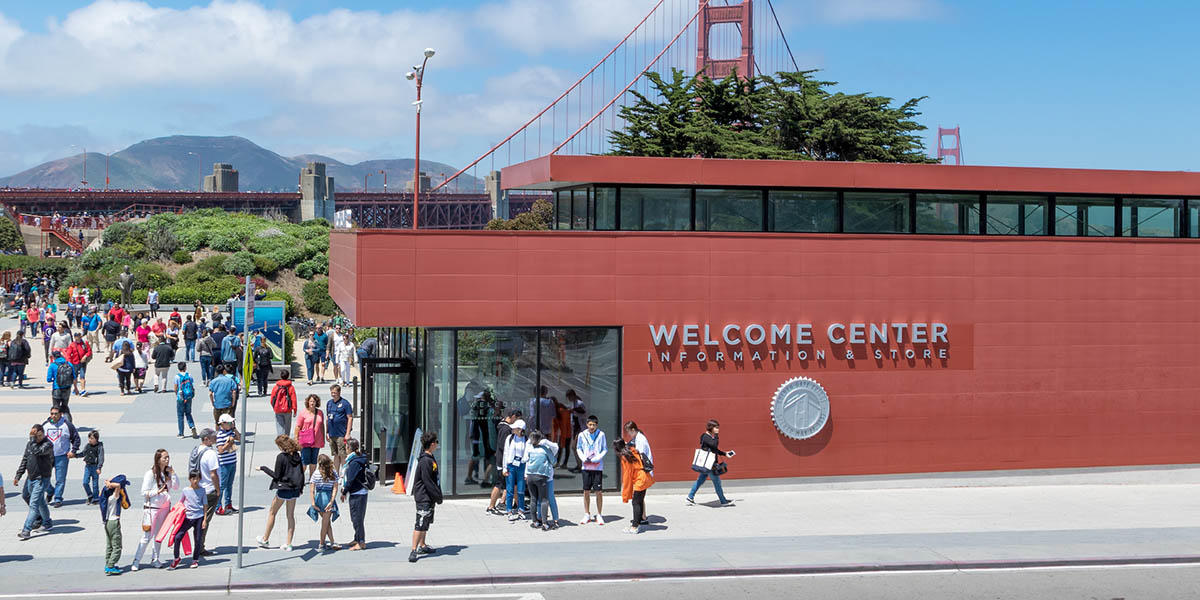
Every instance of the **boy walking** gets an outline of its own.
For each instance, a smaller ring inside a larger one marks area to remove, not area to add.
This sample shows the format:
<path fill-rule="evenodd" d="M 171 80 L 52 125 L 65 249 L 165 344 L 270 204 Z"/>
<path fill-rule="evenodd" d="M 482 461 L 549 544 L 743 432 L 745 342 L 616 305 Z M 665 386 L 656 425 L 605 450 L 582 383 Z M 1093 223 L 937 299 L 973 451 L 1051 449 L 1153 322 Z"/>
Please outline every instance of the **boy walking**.
<path fill-rule="evenodd" d="M 117 575 L 122 572 L 116 565 L 120 559 L 122 551 L 122 538 L 120 520 L 122 510 L 130 508 L 130 502 L 125 488 L 128 484 L 127 478 L 123 475 L 118 475 L 110 480 L 105 480 L 99 501 L 106 537 L 106 563 L 105 574 L 110 575 Z"/>
<path fill-rule="evenodd" d="M 221 515 L 233 514 L 239 511 L 232 506 L 232 484 L 236 473 L 237 457 L 237 445 L 240 441 L 240 436 L 234 426 L 234 418 L 226 414 L 222 414 L 219 421 L 215 446 L 217 450 L 219 470 L 219 482 L 221 494 L 216 510 L 216 514 Z"/>
<path fill-rule="evenodd" d="M 88 442 L 81 453 L 84 461 L 85 468 L 83 486 L 87 497 L 86 501 L 87 505 L 98 504 L 103 490 L 99 484 L 101 472 L 103 468 L 105 457 L 103 444 L 99 438 L 99 430 L 93 430 L 88 433 Z"/>
<path fill-rule="evenodd" d="M 588 415 L 586 423 L 586 430 L 579 434 L 576 444 L 576 453 L 582 464 L 582 479 L 585 514 L 579 523 L 583 525 L 594 521 L 598 525 L 603 525 L 602 504 L 603 461 L 607 451 L 607 443 L 605 433 L 598 428 L 598 417 L 594 415 Z M 590 509 L 590 496 L 594 492 L 596 496 L 596 512 L 592 513 Z"/>
<path fill-rule="evenodd" d="M 195 394 L 195 381 L 187 371 L 187 362 L 179 362 L 177 366 L 178 372 L 175 379 L 175 386 L 177 406 L 177 422 L 178 436 L 181 440 L 184 436 L 184 422 L 186 418 L 193 439 L 197 434 L 192 414 L 192 404 Z"/>
<path fill-rule="evenodd" d="M 413 534 L 411 551 L 408 559 L 410 563 L 416 563 L 419 554 L 432 554 L 435 550 L 425 543 L 429 527 L 433 523 L 435 505 L 443 502 L 443 496 L 438 477 L 438 466 L 433 456 L 438 447 L 438 435 L 433 432 L 426 432 L 421 436 L 422 452 L 419 458 L 416 471 L 413 494 L 416 505 L 416 517 Z"/>

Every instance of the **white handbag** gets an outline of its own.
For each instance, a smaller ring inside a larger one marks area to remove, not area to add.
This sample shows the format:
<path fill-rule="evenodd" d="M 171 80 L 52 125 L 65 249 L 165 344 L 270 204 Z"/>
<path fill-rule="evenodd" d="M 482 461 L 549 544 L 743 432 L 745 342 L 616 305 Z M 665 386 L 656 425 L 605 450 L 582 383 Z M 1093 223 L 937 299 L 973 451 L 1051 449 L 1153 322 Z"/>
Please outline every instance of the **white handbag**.
<path fill-rule="evenodd" d="M 711 470 L 715 461 L 716 457 L 715 453 L 702 449 L 696 449 L 692 465 L 692 469 L 699 472 L 705 472 Z"/>

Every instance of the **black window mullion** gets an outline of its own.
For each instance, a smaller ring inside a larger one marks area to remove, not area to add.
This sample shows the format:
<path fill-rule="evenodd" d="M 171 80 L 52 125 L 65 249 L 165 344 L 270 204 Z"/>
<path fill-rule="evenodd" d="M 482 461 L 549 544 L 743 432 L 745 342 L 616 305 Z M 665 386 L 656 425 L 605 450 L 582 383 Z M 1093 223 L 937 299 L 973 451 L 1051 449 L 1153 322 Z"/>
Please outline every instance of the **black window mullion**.
<path fill-rule="evenodd" d="M 1114 237 L 1121 237 L 1123 233 L 1123 217 L 1122 213 L 1124 205 L 1122 196 L 1114 198 Z M 1131 226 L 1135 228 L 1136 220 L 1131 214 Z M 1131 236 L 1136 237 L 1136 231 L 1131 228 Z M 1130 210 L 1136 210 L 1135 207 Z"/>
<path fill-rule="evenodd" d="M 614 198 L 615 209 L 614 222 L 614 230 L 618 231 L 622 230 L 621 219 L 621 187 L 615 187 Z"/>
<path fill-rule="evenodd" d="M 837 214 L 836 231 L 839 233 L 844 233 L 845 221 L 845 198 L 844 196 L 845 192 L 839 190 L 837 193 Z"/>
<path fill-rule="evenodd" d="M 768 196 L 767 189 L 761 189 L 761 213 L 762 217 L 761 222 L 761 231 L 769 231 L 768 216 L 769 218 L 768 209 Z"/>
<path fill-rule="evenodd" d="M 916 211 L 916 193 L 910 193 L 908 199 L 908 208 L 909 206 L 908 216 L 907 233 L 912 234 L 917 232 L 916 224 L 917 220 Z"/>

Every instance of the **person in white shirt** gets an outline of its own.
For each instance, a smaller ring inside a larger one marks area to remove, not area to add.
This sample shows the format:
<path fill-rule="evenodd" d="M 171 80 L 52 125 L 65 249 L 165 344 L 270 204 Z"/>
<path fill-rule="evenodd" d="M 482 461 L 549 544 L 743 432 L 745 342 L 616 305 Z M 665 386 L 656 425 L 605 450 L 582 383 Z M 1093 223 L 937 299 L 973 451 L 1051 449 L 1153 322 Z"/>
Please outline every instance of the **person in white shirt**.
<path fill-rule="evenodd" d="M 640 430 L 635 422 L 631 420 L 624 423 L 623 432 L 625 441 L 634 447 L 644 462 L 649 462 L 651 469 L 648 473 L 653 477 L 653 457 L 651 448 L 647 438 Z M 643 520 L 641 525 L 649 524 L 644 517 L 647 514 L 643 508 Z"/>
<path fill-rule="evenodd" d="M 586 423 L 586 430 L 580 433 L 576 441 L 576 454 L 582 463 L 582 478 L 585 515 L 580 521 L 581 525 L 594 521 L 598 525 L 603 525 L 602 507 L 603 461 L 607 452 L 607 442 L 605 434 L 598 428 L 598 417 L 594 415 L 588 415 Z M 596 512 L 592 513 L 590 509 L 590 498 L 593 491 L 596 496 Z"/>
<path fill-rule="evenodd" d="M 527 439 L 525 435 L 525 422 L 519 419 L 511 426 L 512 432 L 505 442 L 503 456 L 503 474 L 506 479 L 506 509 L 509 521 L 515 521 L 520 518 L 519 514 L 526 511 L 525 496 L 525 465 L 527 446 Z M 517 511 L 514 511 L 514 498 L 517 506 Z"/>
<path fill-rule="evenodd" d="M 153 467 L 144 474 L 141 491 L 143 501 L 142 536 L 135 553 L 131 567 L 132 571 L 138 571 L 146 548 L 155 536 L 165 520 L 171 508 L 171 493 L 180 491 L 180 483 L 176 474 L 171 466 L 169 453 L 164 449 L 159 449 L 155 452 Z M 152 549 L 152 566 L 157 569 L 164 566 L 160 561 L 161 542 L 154 542 Z"/>
<path fill-rule="evenodd" d="M 356 348 L 353 340 L 347 338 L 342 344 L 336 347 L 337 362 L 341 385 L 346 386 L 350 385 L 350 368 L 355 356 L 355 352 Z"/>
<path fill-rule="evenodd" d="M 217 507 L 220 496 L 219 460 L 217 451 L 214 447 L 216 440 L 216 432 L 210 428 L 205 428 L 200 433 L 202 444 L 194 449 L 192 453 L 198 455 L 196 459 L 189 458 L 189 465 L 195 463 L 201 477 L 200 483 L 206 495 L 206 503 L 204 507 L 204 521 L 197 545 L 200 549 L 199 555 L 204 555 L 204 545 L 211 519 Z"/>

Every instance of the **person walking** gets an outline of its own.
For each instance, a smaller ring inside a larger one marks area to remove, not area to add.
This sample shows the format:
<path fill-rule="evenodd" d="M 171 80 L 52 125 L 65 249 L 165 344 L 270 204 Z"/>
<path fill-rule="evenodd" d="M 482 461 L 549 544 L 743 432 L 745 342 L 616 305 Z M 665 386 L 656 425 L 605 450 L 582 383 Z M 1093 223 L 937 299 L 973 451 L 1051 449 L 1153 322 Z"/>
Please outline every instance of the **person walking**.
<path fill-rule="evenodd" d="M 151 468 L 144 473 L 141 488 L 141 493 L 143 506 L 142 535 L 135 552 L 131 566 L 131 571 L 138 571 L 146 549 L 150 545 L 165 521 L 171 507 L 171 494 L 180 491 L 180 481 L 170 463 L 170 456 L 167 450 L 161 448 L 155 451 Z M 154 541 L 151 552 L 151 565 L 156 569 L 161 568 L 161 542 Z"/>
<path fill-rule="evenodd" d="M 440 485 L 437 463 L 433 455 L 439 446 L 437 433 L 427 432 L 421 436 L 422 453 L 419 457 L 413 484 L 413 493 L 416 509 L 416 516 L 410 554 L 407 561 L 414 564 L 418 559 L 418 555 L 432 554 L 436 551 L 426 543 L 429 527 L 434 521 L 435 505 L 443 503 L 443 495 Z"/>
<path fill-rule="evenodd" d="M 315 332 L 312 337 L 314 345 L 313 359 L 316 367 L 316 381 L 321 382 L 325 382 L 324 373 L 327 347 L 330 342 L 330 337 L 322 325 L 318 325 Z M 310 371 L 308 379 L 313 380 L 312 374 Z"/>
<path fill-rule="evenodd" d="M 53 500 L 52 508 L 60 508 L 63 500 L 69 463 L 69 459 L 75 458 L 80 448 L 81 439 L 75 426 L 66 418 L 58 407 L 52 407 L 48 418 L 42 425 L 47 439 L 52 443 L 54 450 L 54 456 L 53 460 L 55 475 L 54 489 L 46 491 L 46 502 Z"/>
<path fill-rule="evenodd" d="M 203 503 L 203 526 L 197 533 L 195 537 L 198 556 L 204 555 L 204 544 L 211 519 L 216 510 L 220 495 L 220 489 L 219 460 L 214 446 L 217 438 L 215 431 L 209 427 L 200 431 L 200 445 L 194 448 L 189 456 L 189 472 L 195 472 L 199 474 L 200 484 L 205 494 L 205 499 Z"/>
<path fill-rule="evenodd" d="M 346 443 L 350 436 L 353 424 L 353 409 L 351 403 L 341 396 L 341 386 L 336 384 L 330 387 L 331 397 L 326 406 L 327 431 L 332 457 L 334 461 L 336 471 L 340 472 L 347 454 Z"/>
<path fill-rule="evenodd" d="M 124 475 L 120 474 L 111 479 L 104 481 L 99 503 L 106 536 L 106 548 L 105 555 L 106 563 L 105 574 L 110 575 L 117 575 L 121 573 L 120 568 L 116 566 L 120 559 L 123 548 L 123 543 L 120 519 L 123 509 L 128 509 L 131 505 L 126 488 L 129 482 Z"/>
<path fill-rule="evenodd" d="M 262 465 L 260 470 L 271 477 L 270 489 L 275 490 L 275 496 L 270 506 L 264 533 L 256 539 L 258 546 L 265 549 L 269 547 L 269 540 L 279 509 L 286 505 L 288 525 L 285 544 L 280 548 L 285 551 L 291 551 L 296 526 L 295 513 L 295 504 L 302 492 L 304 484 L 304 468 L 301 462 L 299 446 L 295 440 L 281 433 L 275 439 L 275 443 L 280 452 L 276 457 L 274 470 Z"/>
<path fill-rule="evenodd" d="M 27 477 L 27 490 L 29 494 L 29 511 L 23 526 L 16 536 L 24 541 L 30 538 L 35 527 L 40 532 L 49 532 L 53 524 L 51 518 L 45 495 L 50 486 L 50 476 L 54 458 L 54 445 L 46 436 L 42 424 L 34 424 L 31 428 L 28 441 L 13 481 L 14 488 L 18 487 L 23 476 Z"/>
<path fill-rule="evenodd" d="M 142 393 L 149 366 L 151 363 L 150 351 L 147 343 L 138 342 L 134 352 L 135 368 L 133 378 L 138 394 Z"/>
<path fill-rule="evenodd" d="M 53 361 L 48 368 L 46 381 L 52 385 L 51 393 L 52 399 L 52 406 L 59 409 L 63 413 L 70 416 L 68 405 L 75 380 L 75 369 L 70 365 L 59 351 L 55 351 L 53 355 Z"/>
<path fill-rule="evenodd" d="M 208 331 L 199 341 L 196 346 L 201 369 L 202 383 L 207 385 L 214 375 L 214 366 L 219 350 L 214 340 L 212 331 Z"/>
<path fill-rule="evenodd" d="M 158 394 L 161 385 L 161 392 L 167 392 L 169 383 L 170 375 L 169 371 L 171 366 L 175 361 L 175 351 L 167 338 L 162 337 L 154 348 L 151 355 L 154 363 L 155 372 L 154 381 L 154 392 Z"/>
<path fill-rule="evenodd" d="M 224 413 L 218 420 L 217 436 L 215 445 L 218 455 L 218 462 L 221 494 L 216 509 L 216 514 L 221 515 L 234 514 L 239 511 L 232 506 L 232 491 L 234 478 L 236 474 L 237 456 L 237 445 L 241 442 L 240 433 L 236 430 L 233 416 Z"/>
<path fill-rule="evenodd" d="M 236 404 L 239 388 L 233 377 L 226 372 L 226 365 L 222 364 L 216 371 L 216 377 L 209 381 L 210 400 L 213 410 L 214 422 L 218 422 L 222 415 L 236 416 Z"/>
<path fill-rule="evenodd" d="M 87 368 L 94 355 L 92 346 L 83 336 L 82 332 L 74 332 L 74 339 L 64 352 L 64 356 L 72 366 L 75 372 L 74 392 L 81 397 L 87 397 L 86 382 L 86 376 Z"/>
<path fill-rule="evenodd" d="M 634 535 L 642 532 L 641 526 L 646 524 L 645 499 L 646 492 L 655 482 L 643 459 L 643 455 L 638 451 L 634 445 L 627 443 L 623 440 L 615 440 L 614 445 L 614 451 L 621 461 L 622 485 L 622 501 L 626 503 L 632 502 L 633 514 L 630 527 L 622 531 Z"/>
<path fill-rule="evenodd" d="M 157 317 L 159 306 L 159 292 L 154 288 L 150 288 L 147 297 L 147 302 L 149 306 L 150 314 L 151 318 Z"/>
<path fill-rule="evenodd" d="M 195 349 L 198 338 L 198 321 L 193 319 L 193 315 L 188 314 L 182 327 L 182 331 L 185 347 L 185 361 L 196 361 L 196 356 Z"/>
<path fill-rule="evenodd" d="M 136 368 L 136 362 L 133 351 L 128 345 L 122 347 L 118 357 L 118 361 L 115 369 L 117 373 L 120 392 L 122 396 L 129 395 L 132 391 L 132 378 Z"/>
<path fill-rule="evenodd" d="M 314 377 L 314 372 L 317 349 L 314 337 L 316 332 L 310 332 L 303 344 L 303 350 L 305 357 L 307 380 L 307 385 L 312 385 Z"/>
<path fill-rule="evenodd" d="M 100 492 L 100 478 L 105 459 L 104 445 L 100 440 L 100 430 L 93 430 L 88 433 L 88 443 L 84 445 L 81 454 L 85 467 L 83 485 L 86 497 L 86 504 L 91 505 L 99 502 Z"/>
<path fill-rule="evenodd" d="M 303 465 L 307 468 L 306 479 L 311 477 L 316 468 L 318 456 L 325 443 L 325 416 L 319 407 L 320 398 L 314 393 L 306 397 L 304 409 L 297 415 L 295 430 L 292 435 L 298 442 L 301 447 L 301 456 Z"/>
<path fill-rule="evenodd" d="M 236 377 L 241 365 L 239 358 L 241 341 L 235 331 L 223 337 L 221 341 L 221 349 L 220 356 L 222 365 L 226 367 L 226 372 L 231 373 Z"/>
<path fill-rule="evenodd" d="M 110 315 L 101 327 L 101 331 L 107 347 L 108 355 L 105 362 L 109 362 L 114 358 L 116 350 L 114 344 L 121 335 L 121 325 L 119 321 L 115 319 Z"/>
<path fill-rule="evenodd" d="M 733 502 L 727 499 L 724 494 L 720 477 L 727 469 L 724 463 L 720 461 L 719 457 L 731 457 L 735 456 L 735 451 L 724 451 L 719 448 L 719 422 L 713 418 L 707 422 L 705 432 L 700 435 L 700 451 L 713 454 L 711 467 L 693 464 L 692 468 L 700 474 L 685 499 L 690 506 L 695 504 L 695 495 L 706 479 L 711 479 L 721 506 L 733 505 Z"/>
<path fill-rule="evenodd" d="M 273 353 L 269 346 L 265 344 L 260 344 L 253 351 L 252 358 L 257 392 L 259 396 L 266 397 L 268 389 L 268 383 L 272 370 Z"/>
<path fill-rule="evenodd" d="M 184 436 L 184 424 L 185 418 L 191 431 L 192 438 L 196 436 L 196 430 L 192 412 L 192 404 L 195 394 L 195 381 L 187 371 L 187 363 L 182 361 L 177 364 L 178 371 L 175 377 L 174 385 L 175 389 L 177 413 L 177 435 L 181 440 Z"/>
<path fill-rule="evenodd" d="M 525 424 L 524 420 L 517 420 L 511 426 L 511 432 L 504 445 L 503 473 L 506 478 L 506 511 L 510 522 L 520 519 L 520 514 L 526 512 L 525 497 L 525 457 L 527 449 L 527 439 L 524 434 Z M 515 503 L 518 509 L 513 511 Z"/>
<path fill-rule="evenodd" d="M 86 314 L 82 319 L 82 326 L 85 332 L 88 344 L 94 349 L 99 349 L 99 331 L 104 322 L 93 306 L 87 310 Z"/>
<path fill-rule="evenodd" d="M 351 380 L 351 368 L 355 361 L 357 349 L 351 334 L 346 334 L 344 341 L 336 348 L 336 356 L 339 367 L 338 369 L 341 385 L 348 385 Z"/>
<path fill-rule="evenodd" d="M 8 364 L 9 374 L 9 380 L 12 385 L 19 388 L 24 388 L 25 370 L 31 355 L 32 350 L 28 342 L 25 338 L 24 330 L 18 330 L 14 339 L 9 345 L 9 360 Z"/>
<path fill-rule="evenodd" d="M 11 332 L 5 331 L 0 336 L 0 385 L 7 385 L 9 369 L 9 361 L 8 357 L 10 344 L 12 340 L 12 336 Z"/>
<path fill-rule="evenodd" d="M 338 488 L 338 474 L 334 468 L 332 459 L 327 454 L 321 454 L 318 459 L 317 471 L 312 475 L 310 482 L 311 486 L 310 493 L 312 504 L 307 513 L 309 517 L 320 524 L 320 530 L 318 544 L 318 549 L 333 551 L 340 550 L 340 546 L 334 540 L 332 524 L 339 516 L 336 500 Z"/>
<path fill-rule="evenodd" d="M 588 415 L 586 422 L 586 429 L 576 438 L 576 454 L 582 465 L 582 480 L 585 514 L 579 524 L 584 525 L 593 521 L 598 525 L 604 525 L 603 510 L 603 463 L 608 448 L 605 433 L 599 429 L 599 423 L 597 415 Z M 591 512 L 590 502 L 592 492 L 596 497 L 596 513 Z"/>
<path fill-rule="evenodd" d="M 298 407 L 296 390 L 290 379 L 290 371 L 285 369 L 280 372 L 280 378 L 273 387 L 270 395 L 272 408 L 275 415 L 275 422 L 277 435 L 288 436 L 292 431 L 292 422 L 297 412 Z"/>
<path fill-rule="evenodd" d="M 347 447 L 350 453 L 347 459 L 343 478 L 342 501 L 349 501 L 350 516 L 354 532 L 353 542 L 349 548 L 351 551 L 366 550 L 364 523 L 369 490 L 374 486 L 374 482 L 370 480 L 367 457 L 360 452 L 360 444 L 358 440 L 350 437 L 347 441 Z"/>

